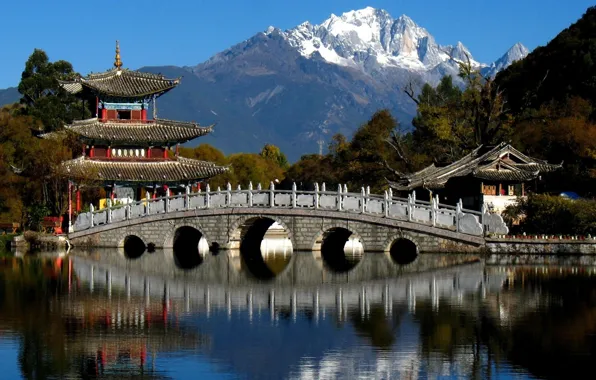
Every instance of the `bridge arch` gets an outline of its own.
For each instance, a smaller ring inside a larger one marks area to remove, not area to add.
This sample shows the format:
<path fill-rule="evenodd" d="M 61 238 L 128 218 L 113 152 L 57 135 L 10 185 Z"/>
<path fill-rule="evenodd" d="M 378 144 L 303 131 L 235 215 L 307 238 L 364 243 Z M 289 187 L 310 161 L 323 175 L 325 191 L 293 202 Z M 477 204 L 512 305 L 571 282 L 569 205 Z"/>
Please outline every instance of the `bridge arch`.
<path fill-rule="evenodd" d="M 194 269 L 203 263 L 206 252 L 201 252 L 200 243 L 204 236 L 201 230 L 197 229 L 196 226 L 185 225 L 181 225 L 174 228 L 172 245 L 173 249 L 171 251 L 175 265 L 179 268 L 184 269 Z"/>
<path fill-rule="evenodd" d="M 281 225 L 284 229 L 294 248 L 296 247 L 295 239 L 291 230 L 286 222 L 277 216 L 269 215 L 247 215 L 238 217 L 230 226 L 228 233 L 229 240 L 227 245 L 231 249 L 240 249 L 244 235 L 247 231 L 245 227 L 250 227 L 252 221 L 259 219 L 266 219 L 272 221 L 265 229 L 265 231 L 274 223 Z M 259 235 L 265 224 L 263 223 L 259 229 Z"/>
<path fill-rule="evenodd" d="M 137 259 L 141 257 L 147 250 L 147 246 L 141 237 L 134 234 L 127 234 L 123 239 L 121 253 L 128 259 Z"/>
<path fill-rule="evenodd" d="M 390 237 L 383 243 L 384 251 L 393 264 L 404 265 L 410 264 L 415 261 L 419 254 L 419 250 L 420 244 L 416 238 L 410 234 L 399 231 L 401 232 Z"/>
<path fill-rule="evenodd" d="M 229 236 L 229 247 L 233 249 L 239 249 L 240 257 L 235 258 L 237 263 L 236 268 L 240 267 L 240 261 L 251 274 L 261 280 L 269 280 L 281 276 L 290 267 L 293 257 L 292 253 L 294 248 L 291 231 L 285 222 L 276 217 L 259 215 L 257 216 L 238 218 L 231 226 Z M 275 247 L 272 257 L 268 257 L 268 252 L 261 252 L 262 243 L 271 226 L 276 223 L 283 228 L 285 234 L 282 238 L 282 245 L 286 238 L 290 240 L 292 247 L 288 257 L 284 248 L 283 254 L 277 254 Z"/>
<path fill-rule="evenodd" d="M 327 225 L 316 234 L 312 243 L 311 249 L 316 260 L 323 268 L 339 273 L 343 273 L 351 271 L 357 267 L 362 260 L 362 255 L 364 254 L 366 247 L 361 234 L 352 227 L 343 223 L 333 223 Z M 358 241 L 362 247 L 362 252 L 355 255 L 346 255 L 345 247 L 350 238 Z"/>
<path fill-rule="evenodd" d="M 193 221 L 185 220 L 181 220 L 177 223 L 170 221 L 167 231 L 163 240 L 162 247 L 167 248 L 173 248 L 175 241 L 175 235 L 177 230 L 183 227 L 189 227 L 197 230 L 206 241 L 211 247 L 211 241 L 205 232 L 205 230 L 200 223 Z"/>

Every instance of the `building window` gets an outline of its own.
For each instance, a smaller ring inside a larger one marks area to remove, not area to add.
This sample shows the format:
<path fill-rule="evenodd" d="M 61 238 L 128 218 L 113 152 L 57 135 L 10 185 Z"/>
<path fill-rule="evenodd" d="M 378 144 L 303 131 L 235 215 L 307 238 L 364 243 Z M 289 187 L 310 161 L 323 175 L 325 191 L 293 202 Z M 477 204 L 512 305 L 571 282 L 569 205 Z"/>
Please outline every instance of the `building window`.
<path fill-rule="evenodd" d="M 117 156 L 120 157 L 122 156 L 122 153 L 121 149 L 118 149 L 117 154 L 118 152 Z"/>
<path fill-rule="evenodd" d="M 143 149 L 141 149 L 141 156 L 144 157 L 145 157 L 145 150 Z"/>
<path fill-rule="evenodd" d="M 116 152 L 117 153 L 116 149 L 112 149 L 111 151 L 111 155 L 114 156 L 116 156 Z"/>
<path fill-rule="evenodd" d="M 515 186 L 513 185 L 508 185 L 508 195 L 510 196 L 514 196 L 515 194 Z"/>
<path fill-rule="evenodd" d="M 118 110 L 117 113 L 117 119 L 126 120 L 130 120 L 131 118 L 131 111 L 129 110 Z"/>

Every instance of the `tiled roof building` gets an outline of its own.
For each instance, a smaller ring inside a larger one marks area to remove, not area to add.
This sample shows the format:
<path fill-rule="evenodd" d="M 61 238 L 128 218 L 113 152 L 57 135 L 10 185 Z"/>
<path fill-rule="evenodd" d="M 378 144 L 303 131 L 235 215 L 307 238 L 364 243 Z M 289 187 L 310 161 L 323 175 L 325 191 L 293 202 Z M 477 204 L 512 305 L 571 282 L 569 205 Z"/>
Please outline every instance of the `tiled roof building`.
<path fill-rule="evenodd" d="M 551 164 L 543 160 L 527 156 L 505 142 L 493 147 L 481 146 L 459 160 L 446 166 L 438 167 L 433 164 L 417 172 L 404 175 L 396 181 L 389 181 L 389 186 L 398 191 L 410 191 L 418 189 L 422 189 L 441 194 L 446 197 L 445 201 L 458 201 L 452 196 L 460 193 L 465 206 L 469 208 L 478 208 L 483 204 L 489 208 L 494 207 L 501 210 L 503 202 L 509 198 L 514 199 L 519 196 L 525 196 L 526 192 L 525 184 L 539 178 L 542 174 L 561 169 L 562 164 Z"/>
<path fill-rule="evenodd" d="M 82 144 L 82 156 L 62 163 L 60 173 L 76 185 L 87 184 L 104 186 L 113 199 L 119 188 L 136 188 L 136 198 L 143 197 L 148 190 L 155 194 L 158 190 L 182 188 L 225 172 L 229 169 L 212 163 L 180 157 L 178 153 L 178 145 L 212 132 L 213 126 L 203 127 L 194 122 L 183 122 L 156 118 L 156 99 L 179 84 L 181 78 L 169 79 L 161 75 L 122 69 L 119 46 L 117 42 L 114 69 L 59 83 L 64 89 L 87 100 L 87 104 L 93 107 L 94 118 L 74 122 L 62 131 L 45 134 L 41 136 L 49 139 L 73 132 Z M 153 108 L 153 119 L 147 119 L 147 111 Z M 81 206 L 78 200 L 77 209 Z"/>

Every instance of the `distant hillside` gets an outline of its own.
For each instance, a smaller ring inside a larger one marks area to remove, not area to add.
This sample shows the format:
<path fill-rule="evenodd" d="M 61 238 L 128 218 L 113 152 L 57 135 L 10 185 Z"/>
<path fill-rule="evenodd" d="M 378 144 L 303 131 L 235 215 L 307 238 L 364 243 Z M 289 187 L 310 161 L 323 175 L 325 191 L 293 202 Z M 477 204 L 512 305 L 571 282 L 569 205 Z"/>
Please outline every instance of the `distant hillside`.
<path fill-rule="evenodd" d="M 590 100 L 596 105 L 596 7 L 590 7 L 582 18 L 560 33 L 545 46 L 537 48 L 524 59 L 513 64 L 496 76 L 497 83 L 505 89 L 510 107 L 515 112 L 524 106 L 536 107 L 551 100 L 562 100 L 569 96 L 578 96 Z"/>
<path fill-rule="evenodd" d="M 4 89 L 0 89 L 0 106 L 1 106 L 14 103 L 19 101 L 20 97 L 21 96 L 16 87 L 9 87 L 11 88 Z"/>
<path fill-rule="evenodd" d="M 292 162 L 304 154 L 317 152 L 321 143 L 326 148 L 334 134 L 341 133 L 349 137 L 379 109 L 388 109 L 404 127 L 410 126 L 417 106 L 402 90 L 410 84 L 419 89 L 425 83 L 437 84 L 444 75 L 452 75 L 456 83 L 464 85 L 457 75 L 459 68 L 454 59 L 463 60 L 469 57 L 474 67 L 491 76 L 527 54 L 528 50 L 521 44 L 516 44 L 493 63 L 479 63 L 461 42 L 450 45 L 440 45 L 430 33 L 405 15 L 394 18 L 384 10 L 368 7 L 331 16 L 319 25 L 306 22 L 286 31 L 271 27 L 215 55 L 208 60 L 192 67 L 144 67 L 142 71 L 159 72 L 169 77 L 183 77 L 181 85 L 158 100 L 158 116 L 181 120 L 194 120 L 202 124 L 218 123 L 214 133 L 190 143 L 210 142 L 226 153 L 259 151 L 266 143 L 276 144 Z M 17 101 L 19 95 L 14 92 L 7 102 Z"/>

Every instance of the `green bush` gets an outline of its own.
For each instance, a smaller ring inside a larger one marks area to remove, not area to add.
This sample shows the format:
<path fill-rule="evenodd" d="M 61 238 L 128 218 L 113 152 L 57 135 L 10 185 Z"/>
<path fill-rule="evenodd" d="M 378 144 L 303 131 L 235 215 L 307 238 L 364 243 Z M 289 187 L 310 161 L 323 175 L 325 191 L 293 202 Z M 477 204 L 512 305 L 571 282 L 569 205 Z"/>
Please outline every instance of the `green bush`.
<path fill-rule="evenodd" d="M 596 234 L 596 201 L 590 200 L 572 200 L 558 196 L 542 195 L 533 194 L 524 199 L 519 199 L 516 205 L 508 207 L 503 214 L 505 220 L 509 223 L 516 219 L 520 219 L 520 224 L 512 229 L 512 232 L 517 232 L 531 234 L 574 235 L 592 235 Z"/>

